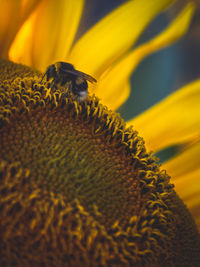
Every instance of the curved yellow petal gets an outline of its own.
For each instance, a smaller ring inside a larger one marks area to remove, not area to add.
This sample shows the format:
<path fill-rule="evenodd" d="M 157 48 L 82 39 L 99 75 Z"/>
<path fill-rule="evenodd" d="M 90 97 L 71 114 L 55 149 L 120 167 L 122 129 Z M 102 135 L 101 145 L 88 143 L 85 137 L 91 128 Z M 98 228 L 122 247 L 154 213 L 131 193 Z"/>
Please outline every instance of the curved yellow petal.
<path fill-rule="evenodd" d="M 175 189 L 178 194 L 182 199 L 189 209 L 193 216 L 199 229 L 200 229 L 200 168 L 198 168 L 183 176 L 184 177 L 179 177 L 179 179 L 173 179 L 173 177 L 172 176 L 172 181 L 175 185 Z"/>
<path fill-rule="evenodd" d="M 197 80 L 182 88 L 167 97 L 162 101 L 158 103 L 148 110 L 143 113 L 132 120 L 128 122 L 128 125 L 133 125 L 138 130 L 140 135 L 144 138 L 148 149 L 156 151 L 173 144 L 185 143 L 199 136 L 200 132 L 200 88 L 200 80 Z"/>
<path fill-rule="evenodd" d="M 20 18 L 21 16 L 21 21 L 24 22 L 24 20 L 28 18 L 28 17 L 31 13 L 41 1 L 45 1 L 43 0 L 21 0 L 21 11 Z M 18 15 L 19 17 L 19 14 Z"/>
<path fill-rule="evenodd" d="M 108 86 L 105 87 L 105 90 L 108 90 L 103 92 L 103 89 L 99 95 L 98 96 L 101 100 L 102 103 L 112 110 L 116 110 L 119 107 L 126 101 L 130 94 L 131 90 L 131 86 L 129 82 L 127 80 L 123 85 L 122 87 L 118 87 L 119 90 L 115 90 L 115 92 L 114 93 L 111 89 L 110 91 Z M 96 92 L 95 93 L 96 95 Z"/>
<path fill-rule="evenodd" d="M 75 0 L 77 1 L 63 0 L 56 1 L 54 0 L 48 0 L 42 2 L 29 19 L 25 23 L 17 36 L 9 54 L 10 58 L 14 61 L 20 62 L 37 68 L 44 71 L 48 65 L 58 61 L 64 60 L 70 49 L 79 23 L 83 8 L 84 0 Z"/>
<path fill-rule="evenodd" d="M 200 141 L 196 141 L 196 142 L 186 147 L 184 151 L 177 156 L 169 160 L 168 162 L 164 163 L 162 167 L 167 170 L 167 173 L 171 176 L 171 180 L 175 185 L 175 190 L 183 200 L 190 210 L 200 230 Z M 200 134 L 199 137 L 200 140 Z"/>
<path fill-rule="evenodd" d="M 32 0 L 28 1 L 16 0 L 15 1 L 11 0 L 1 0 L 0 3 L 0 11 L 1 9 L 0 16 L 0 57 L 3 58 L 7 58 L 8 56 L 8 51 L 12 42 L 14 39 L 17 32 L 22 24 L 37 4 L 38 4 L 39 0 Z"/>
<path fill-rule="evenodd" d="M 129 79 L 129 77 L 142 59 L 153 52 L 163 48 L 180 38 L 187 30 L 189 26 L 194 10 L 194 5 L 190 3 L 185 7 L 182 11 L 168 27 L 160 34 L 154 38 L 150 41 L 138 47 L 138 48 L 131 52 L 116 64 L 114 64 L 100 80 L 98 83 L 98 86 L 96 90 L 96 94 L 101 97 L 101 95 L 106 95 L 101 99 L 107 98 L 107 95 L 114 95 L 116 91 L 120 91 L 119 88 L 123 88 L 123 84 Z M 109 89 L 106 93 L 105 90 L 106 86 Z M 113 102 L 112 97 L 111 98 L 111 102 Z M 118 108 L 117 104 L 115 108 Z"/>
<path fill-rule="evenodd" d="M 73 62 L 78 69 L 81 69 L 97 78 L 98 78 L 107 67 L 124 54 L 133 44 L 150 21 L 167 6 L 173 1 L 171 0 L 156 0 L 152 1 L 146 0 L 127 1 L 127 2 L 109 14 L 84 35 L 74 46 L 70 55 L 69 61 Z"/>
<path fill-rule="evenodd" d="M 19 19 L 20 21 L 18 14 L 20 13 L 21 1 L 15 1 L 10 0 L 6 1 L 1 1 L 0 4 L 0 10 L 1 8 L 0 16 L 0 54 L 1 58 L 6 58 L 9 47 L 16 33 L 18 28 L 17 26 L 19 23 Z"/>
<path fill-rule="evenodd" d="M 120 89 L 123 90 L 124 85 L 133 71 L 141 60 L 148 55 L 153 52 L 163 48 L 180 38 L 187 30 L 189 26 L 194 10 L 194 5 L 190 3 L 186 6 L 169 26 L 160 34 L 154 38 L 150 41 L 138 47 L 138 48 L 131 52 L 116 64 L 112 64 L 114 65 L 103 75 L 98 82 L 97 87 L 95 92 L 103 101 L 103 103 L 107 103 L 106 99 L 110 96 L 110 106 L 117 108 L 120 107 L 114 102 L 115 98 L 111 96 L 119 92 L 122 96 L 123 92 L 120 92 Z M 128 91 L 124 92 L 124 96 L 125 94 L 124 101 L 128 97 L 127 93 Z M 118 102 L 120 106 L 123 102 Z M 108 88 L 107 92 L 104 88 Z"/>
<path fill-rule="evenodd" d="M 182 177 L 186 175 L 199 168 L 200 166 L 200 141 L 198 141 L 190 145 L 183 150 L 183 152 L 164 163 L 163 166 L 167 171 L 169 175 L 173 177 L 175 179 L 179 179 L 179 177 Z M 199 178 L 199 186 L 200 184 L 200 176 Z M 199 134 L 199 140 L 200 138 L 200 132 Z"/>
<path fill-rule="evenodd" d="M 172 176 L 172 183 L 176 184 L 175 185 L 175 189 L 180 196 L 182 198 L 189 208 L 191 208 L 194 206 L 199 205 L 200 208 L 200 168 L 199 168 L 192 172 L 191 172 L 177 180 L 174 180 Z"/>

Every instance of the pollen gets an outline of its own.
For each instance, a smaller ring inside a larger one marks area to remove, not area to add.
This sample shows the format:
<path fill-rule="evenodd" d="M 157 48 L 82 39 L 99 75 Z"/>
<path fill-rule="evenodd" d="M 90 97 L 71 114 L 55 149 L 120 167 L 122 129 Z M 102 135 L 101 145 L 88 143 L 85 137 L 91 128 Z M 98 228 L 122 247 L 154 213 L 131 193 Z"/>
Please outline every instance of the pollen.
<path fill-rule="evenodd" d="M 127 128 L 125 123 L 120 116 L 100 103 L 99 99 L 93 95 L 88 95 L 84 101 L 79 101 L 65 89 L 58 86 L 53 87 L 51 82 L 42 81 L 43 74 L 31 68 L 1 59 L 0 64 L 0 223 L 0 266 L 140 266 L 200 266 L 200 241 L 195 224 L 189 212 L 175 192 L 169 176 L 159 166 L 155 158 L 146 151 L 143 140 L 132 127 Z"/>

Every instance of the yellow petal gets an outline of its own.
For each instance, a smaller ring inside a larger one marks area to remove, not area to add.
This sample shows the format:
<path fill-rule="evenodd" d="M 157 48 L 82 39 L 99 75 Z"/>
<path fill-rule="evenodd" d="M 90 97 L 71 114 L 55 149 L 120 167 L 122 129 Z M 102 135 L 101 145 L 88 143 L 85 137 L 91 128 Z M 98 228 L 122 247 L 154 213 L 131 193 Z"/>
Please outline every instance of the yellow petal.
<path fill-rule="evenodd" d="M 115 64 L 107 70 L 99 80 L 96 88 L 95 89 L 95 93 L 101 98 L 103 103 L 113 109 L 113 108 L 117 109 L 129 96 L 130 89 L 127 85 L 127 81 L 129 77 L 135 68 L 142 59 L 149 54 L 166 46 L 177 40 L 179 38 L 187 31 L 192 15 L 194 11 L 194 5 L 190 3 L 183 10 L 167 28 L 167 29 L 153 39 L 149 42 L 141 46 L 130 53 L 122 59 L 119 63 Z M 115 99 L 117 95 L 118 99 Z M 107 90 L 104 89 L 107 88 Z"/>
<path fill-rule="evenodd" d="M 24 22 L 24 20 L 28 18 L 28 17 L 31 13 L 32 12 L 33 12 L 36 7 L 42 0 L 21 0 L 21 14 L 20 12 L 21 21 Z M 19 14 L 18 15 L 19 17 Z"/>
<path fill-rule="evenodd" d="M 129 82 L 127 80 L 120 89 L 118 86 L 118 88 L 116 88 L 120 90 L 115 90 L 114 92 L 107 86 L 105 87 L 107 91 L 103 91 L 99 94 L 96 92 L 95 92 L 101 100 L 103 104 L 107 106 L 108 108 L 112 110 L 116 110 L 119 107 L 126 101 L 130 94 L 131 90 L 131 86 Z"/>
<path fill-rule="evenodd" d="M 167 170 L 167 172 L 171 177 L 172 184 L 174 183 L 176 191 L 190 210 L 200 230 L 200 140 L 188 146 L 182 153 L 177 156 L 169 160 L 168 162 L 164 163 L 162 167 Z"/>
<path fill-rule="evenodd" d="M 47 66 L 57 61 L 64 60 L 70 49 L 79 23 L 83 8 L 84 0 L 75 0 L 77 1 L 63 0 L 58 1 L 52 0 L 43 1 L 23 26 L 16 38 L 14 43 L 10 51 L 9 55 L 12 60 L 33 66 L 43 71 L 45 70 Z"/>
<path fill-rule="evenodd" d="M 175 189 L 178 194 L 182 199 L 186 205 L 190 210 L 194 218 L 199 229 L 200 229 L 200 168 L 199 168 L 195 170 L 189 173 L 188 173 L 182 177 L 180 177 L 177 179 L 173 179 L 173 177 L 172 176 L 172 181 L 175 185 Z"/>
<path fill-rule="evenodd" d="M 183 152 L 163 164 L 163 168 L 165 168 L 170 176 L 174 177 L 173 178 L 178 180 L 179 178 L 191 173 L 193 171 L 199 168 L 200 166 L 200 141 L 198 141 L 191 145 L 190 145 L 183 150 Z M 199 178 L 199 185 L 200 183 L 200 176 Z M 199 140 L 200 138 L 200 133 L 199 135 Z"/>
<path fill-rule="evenodd" d="M 199 136 L 200 132 L 200 88 L 200 80 L 197 80 L 170 95 L 160 102 L 134 119 L 129 121 L 128 125 L 134 125 L 135 129 L 137 129 L 142 137 L 144 137 L 148 149 L 156 151 L 168 146 L 175 144 L 185 143 Z"/>
<path fill-rule="evenodd" d="M 98 23 L 90 30 L 77 42 L 72 50 L 69 60 L 75 64 L 77 68 L 83 70 L 87 73 L 91 74 L 95 77 L 98 78 L 103 71 L 111 64 L 125 53 L 133 44 L 150 21 L 168 5 L 173 1 L 169 0 L 156 0 L 152 1 L 146 0 L 128 1 L 112 12 Z"/>
<path fill-rule="evenodd" d="M 17 32 L 22 24 L 37 4 L 38 4 L 39 0 L 32 0 L 28 1 L 16 0 L 15 1 L 11 0 L 1 0 L 0 3 L 0 11 L 1 9 L 0 16 L 0 57 L 3 58 L 7 58 L 8 56 L 8 51 L 11 44 Z"/>
<path fill-rule="evenodd" d="M 198 204 L 200 208 L 200 168 L 199 168 L 194 171 L 185 175 L 176 181 L 172 176 L 172 183 L 174 183 L 176 192 L 177 192 L 187 205 L 190 208 L 194 207 Z"/>
<path fill-rule="evenodd" d="M 169 45 L 173 42 L 180 38 L 187 30 L 194 10 L 194 5 L 190 3 L 183 10 L 167 28 L 159 35 L 154 38 L 150 41 L 138 47 L 138 48 L 131 52 L 116 64 L 109 68 L 105 74 L 99 79 L 95 92 L 102 100 L 107 106 L 118 108 L 126 99 L 130 95 L 126 94 L 131 90 L 123 92 L 124 88 L 124 84 L 126 83 L 133 71 L 141 60 L 145 57 L 151 53 Z M 116 102 L 116 98 L 111 96 L 117 94 L 120 99 Z M 110 96 L 110 103 L 107 101 Z M 104 89 L 107 88 L 107 91 Z"/>

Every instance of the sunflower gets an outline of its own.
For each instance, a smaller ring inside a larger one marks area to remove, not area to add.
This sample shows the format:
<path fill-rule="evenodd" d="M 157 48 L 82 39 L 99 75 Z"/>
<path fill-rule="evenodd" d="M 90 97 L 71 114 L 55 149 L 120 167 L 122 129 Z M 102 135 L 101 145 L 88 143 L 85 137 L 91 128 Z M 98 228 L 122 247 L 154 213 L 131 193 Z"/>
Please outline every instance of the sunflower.
<path fill-rule="evenodd" d="M 129 266 L 135 264 L 139 266 L 169 266 L 197 266 L 199 262 L 199 235 L 192 217 L 173 189 L 173 185 L 192 213 L 198 226 L 200 226 L 199 201 L 200 191 L 198 179 L 199 173 L 199 104 L 200 80 L 195 81 L 177 91 L 139 116 L 125 123 L 120 116 L 111 110 L 117 110 L 128 98 L 131 90 L 129 77 L 144 57 L 169 45 L 181 37 L 187 31 L 195 6 L 190 2 L 166 29 L 149 41 L 133 49 L 132 48 L 145 27 L 161 12 L 171 4 L 171 0 L 156 1 L 138 0 L 126 2 L 105 17 L 74 43 L 74 40 L 84 6 L 84 0 L 68 1 L 40 0 L 24 1 L 1 1 L 1 10 L 5 11 L 1 14 L 0 50 L 1 56 L 0 67 L 1 71 L 0 86 L 0 144 L 1 152 L 0 171 L 1 183 L 0 187 L 1 197 L 0 205 L 1 223 L 0 233 L 2 241 L 0 246 L 1 266 L 36 266 L 40 265 L 49 266 Z M 78 101 L 69 89 L 58 86 L 53 87 L 51 81 L 42 81 L 43 74 L 48 66 L 60 61 L 70 62 L 78 69 L 93 76 L 98 82 L 96 86 L 89 85 L 89 91 L 96 95 L 89 95 L 85 101 Z M 163 164 L 162 169 L 150 151 L 156 152 L 174 145 L 180 146 L 179 153 Z M 146 149 L 143 141 L 133 129 L 132 125 L 146 141 Z"/>

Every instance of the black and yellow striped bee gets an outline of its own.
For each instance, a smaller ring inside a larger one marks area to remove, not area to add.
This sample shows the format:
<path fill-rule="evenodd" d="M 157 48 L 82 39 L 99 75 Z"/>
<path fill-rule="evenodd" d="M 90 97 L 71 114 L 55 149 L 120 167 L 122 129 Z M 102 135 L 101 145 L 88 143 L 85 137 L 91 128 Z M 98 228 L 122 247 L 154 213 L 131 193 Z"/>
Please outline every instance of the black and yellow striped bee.
<path fill-rule="evenodd" d="M 56 62 L 56 63 L 49 66 L 48 66 L 46 71 L 42 79 L 46 76 L 47 81 L 49 81 L 52 77 L 52 82 L 55 84 L 59 84 L 64 87 L 67 83 L 69 87 L 69 89 L 79 100 L 83 100 L 86 98 L 88 91 L 88 85 L 87 81 L 91 82 L 92 83 L 97 83 L 96 79 L 89 75 L 75 69 L 73 65 L 69 63 L 65 62 Z"/>

